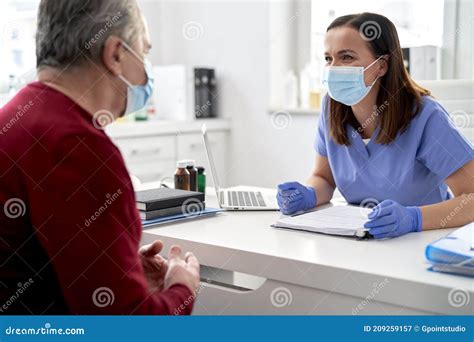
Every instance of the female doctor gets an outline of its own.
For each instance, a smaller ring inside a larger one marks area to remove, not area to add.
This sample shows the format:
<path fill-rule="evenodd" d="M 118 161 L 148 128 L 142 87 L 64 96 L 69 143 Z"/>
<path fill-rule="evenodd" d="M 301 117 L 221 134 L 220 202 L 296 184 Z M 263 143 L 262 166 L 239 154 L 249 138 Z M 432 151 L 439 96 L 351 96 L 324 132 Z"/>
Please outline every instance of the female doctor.
<path fill-rule="evenodd" d="M 281 210 L 285 215 L 307 210 L 330 201 L 336 186 L 348 203 L 357 204 L 375 200 L 378 204 L 369 215 L 365 226 L 376 239 L 394 237 L 414 232 L 445 227 L 456 227 L 474 221 L 474 151 L 472 146 L 453 125 L 445 109 L 431 96 L 429 91 L 419 86 L 411 79 L 404 66 L 401 48 L 395 26 L 386 17 L 370 12 L 339 17 L 329 25 L 325 38 L 325 56 L 326 64 L 323 74 L 323 83 L 329 95 L 324 98 L 315 143 L 316 156 L 314 170 L 306 186 L 296 182 L 279 184 L 277 198 Z"/>

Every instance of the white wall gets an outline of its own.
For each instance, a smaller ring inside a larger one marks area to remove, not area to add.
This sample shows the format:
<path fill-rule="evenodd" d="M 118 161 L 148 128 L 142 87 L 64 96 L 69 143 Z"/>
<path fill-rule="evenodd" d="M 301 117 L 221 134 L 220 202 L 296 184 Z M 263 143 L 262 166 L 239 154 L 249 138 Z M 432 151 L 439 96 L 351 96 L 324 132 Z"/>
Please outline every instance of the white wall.
<path fill-rule="evenodd" d="M 474 67 L 473 69 L 474 56 L 474 0 L 446 0 L 445 5 L 444 31 L 442 57 L 442 79 L 458 78 L 463 79 L 474 78 Z"/>
<path fill-rule="evenodd" d="M 219 171 L 228 175 L 229 185 L 243 184 L 268 186 L 272 187 L 285 180 L 295 180 L 304 181 L 311 171 L 314 158 L 313 143 L 317 121 L 316 116 L 292 116 L 290 127 L 280 130 L 276 129 L 268 112 L 271 88 L 278 82 L 273 75 L 283 72 L 285 63 L 291 68 L 300 63 L 291 53 L 291 49 L 296 49 L 300 57 L 301 52 L 290 33 L 299 30 L 293 26 L 295 12 L 290 0 L 270 1 L 226 1 L 140 0 L 141 5 L 149 24 L 153 42 L 152 62 L 162 64 L 185 64 L 191 66 L 207 66 L 216 68 L 219 91 L 219 115 L 232 119 L 231 145 L 228 169 Z M 472 38 L 474 33 L 473 0 L 452 0 L 459 20 L 454 26 L 458 28 L 451 45 L 454 50 L 450 52 L 452 59 L 449 63 L 455 63 L 450 77 L 463 78 L 472 78 Z M 197 40 L 187 40 L 183 35 L 183 27 L 190 22 L 197 22 L 203 28 Z"/>
<path fill-rule="evenodd" d="M 292 117 L 291 123 L 287 129 L 278 130 L 273 126 L 268 109 L 270 56 L 272 49 L 270 45 L 270 3 L 263 1 L 158 1 L 142 0 L 141 4 L 150 26 L 153 47 L 152 62 L 162 64 L 173 64 L 180 63 L 192 66 L 210 66 L 216 69 L 219 85 L 219 112 L 221 116 L 230 117 L 232 121 L 231 146 L 228 169 L 219 172 L 228 173 L 229 185 L 244 184 L 274 187 L 279 182 L 291 179 L 304 181 L 309 174 L 314 158 L 314 152 L 312 147 L 317 120 L 315 116 Z M 196 22 L 202 25 L 201 37 L 195 40 L 188 40 L 183 37 L 183 26 L 189 22 Z M 283 27 L 282 34 L 286 34 Z"/>
<path fill-rule="evenodd" d="M 454 78 L 474 78 L 474 32 L 474 0 L 458 0 L 457 24 L 456 47 Z"/>

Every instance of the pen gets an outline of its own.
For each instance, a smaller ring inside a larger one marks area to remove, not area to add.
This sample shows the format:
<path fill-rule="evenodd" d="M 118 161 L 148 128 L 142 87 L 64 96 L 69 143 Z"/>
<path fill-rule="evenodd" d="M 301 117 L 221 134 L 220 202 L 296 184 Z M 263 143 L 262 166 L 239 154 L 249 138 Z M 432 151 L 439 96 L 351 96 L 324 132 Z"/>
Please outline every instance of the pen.
<path fill-rule="evenodd" d="M 372 236 L 367 229 L 363 228 L 360 228 L 356 230 L 355 236 L 359 239 L 369 239 L 373 238 L 373 234 Z"/>

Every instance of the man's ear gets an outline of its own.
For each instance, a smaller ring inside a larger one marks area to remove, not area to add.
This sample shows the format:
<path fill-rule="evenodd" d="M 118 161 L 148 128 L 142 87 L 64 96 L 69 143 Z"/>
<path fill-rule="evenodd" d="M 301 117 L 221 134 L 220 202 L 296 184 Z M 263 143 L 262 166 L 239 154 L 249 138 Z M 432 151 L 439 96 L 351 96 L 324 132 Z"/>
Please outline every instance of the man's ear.
<path fill-rule="evenodd" d="M 122 62 L 124 57 L 125 51 L 121 39 L 115 36 L 111 36 L 107 38 L 107 39 L 104 45 L 102 53 L 102 60 L 105 67 L 108 70 L 115 76 L 121 75 L 123 70 L 122 69 Z"/>

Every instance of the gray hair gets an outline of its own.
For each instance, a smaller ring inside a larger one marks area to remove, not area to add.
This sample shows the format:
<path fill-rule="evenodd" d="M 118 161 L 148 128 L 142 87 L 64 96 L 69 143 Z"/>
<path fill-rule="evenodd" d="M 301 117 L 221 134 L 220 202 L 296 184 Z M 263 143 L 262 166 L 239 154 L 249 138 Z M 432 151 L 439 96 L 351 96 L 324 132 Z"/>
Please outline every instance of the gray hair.
<path fill-rule="evenodd" d="M 60 67 L 80 65 L 88 59 L 100 64 L 103 47 L 108 37 L 115 35 L 121 38 L 131 45 L 134 40 L 138 39 L 143 31 L 140 11 L 135 0 L 41 0 L 39 7 L 36 40 L 36 46 L 37 68 L 45 66 Z"/>

